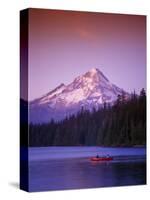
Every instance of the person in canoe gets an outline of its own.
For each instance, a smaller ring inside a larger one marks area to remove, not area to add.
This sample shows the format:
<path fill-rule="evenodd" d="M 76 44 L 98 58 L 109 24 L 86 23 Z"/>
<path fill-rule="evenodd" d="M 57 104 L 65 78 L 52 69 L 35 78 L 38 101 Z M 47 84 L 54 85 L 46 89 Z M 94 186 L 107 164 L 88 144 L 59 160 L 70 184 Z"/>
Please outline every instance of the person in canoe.
<path fill-rule="evenodd" d="M 105 159 L 112 157 L 108 154 L 105 156 L 101 156 L 101 158 L 107 158 Z M 97 153 L 96 158 L 100 158 L 100 157 Z"/>

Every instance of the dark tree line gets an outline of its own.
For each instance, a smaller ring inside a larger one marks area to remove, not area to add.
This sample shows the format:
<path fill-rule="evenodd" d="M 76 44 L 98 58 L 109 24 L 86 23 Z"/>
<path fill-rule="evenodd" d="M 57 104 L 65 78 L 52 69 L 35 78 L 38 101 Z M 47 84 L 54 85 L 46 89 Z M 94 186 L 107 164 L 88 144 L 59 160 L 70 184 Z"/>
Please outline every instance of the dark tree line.
<path fill-rule="evenodd" d="M 52 119 L 51 122 L 46 124 L 36 125 L 30 124 L 29 129 L 29 138 L 30 146 L 91 146 L 95 145 L 106 146 L 123 146 L 142 145 L 146 145 L 146 94 L 144 89 L 143 88 L 138 96 L 135 92 L 131 95 L 130 99 L 126 100 L 124 93 L 120 94 L 113 106 L 105 103 L 102 108 L 96 109 L 93 108 L 93 111 L 84 110 L 83 108 L 76 115 L 72 115 L 66 118 L 60 122 L 54 122 Z"/>

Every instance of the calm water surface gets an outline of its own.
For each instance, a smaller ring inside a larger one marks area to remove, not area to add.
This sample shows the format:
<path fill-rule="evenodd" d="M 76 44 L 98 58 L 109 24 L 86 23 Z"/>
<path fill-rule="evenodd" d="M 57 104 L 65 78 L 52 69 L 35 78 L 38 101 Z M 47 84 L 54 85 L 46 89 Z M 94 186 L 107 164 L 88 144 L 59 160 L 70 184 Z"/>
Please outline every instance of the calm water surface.
<path fill-rule="evenodd" d="M 116 186 L 135 185 L 146 184 L 146 161 L 145 156 L 146 152 L 145 148 L 112 148 L 90 147 L 42 147 L 38 148 L 29 148 L 29 190 L 32 191 L 58 190 L 69 189 L 90 188 L 99 187 L 107 187 Z M 94 162 L 90 161 L 90 157 L 97 154 L 101 155 L 105 155 L 108 153 L 114 156 L 114 160 L 112 161 Z"/>

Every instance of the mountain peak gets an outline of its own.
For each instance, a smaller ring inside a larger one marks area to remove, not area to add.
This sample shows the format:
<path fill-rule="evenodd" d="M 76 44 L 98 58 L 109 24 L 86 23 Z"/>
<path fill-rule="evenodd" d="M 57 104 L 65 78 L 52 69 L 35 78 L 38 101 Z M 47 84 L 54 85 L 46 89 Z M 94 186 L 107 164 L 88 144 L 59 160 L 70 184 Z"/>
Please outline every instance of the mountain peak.
<path fill-rule="evenodd" d="M 89 71 L 84 74 L 84 78 L 85 77 L 93 79 L 99 80 L 103 81 L 102 80 L 104 81 L 109 82 L 109 81 L 106 77 L 102 72 L 103 71 L 101 71 L 97 68 L 91 68 Z"/>
<path fill-rule="evenodd" d="M 99 69 L 95 68 L 91 68 L 90 70 L 86 72 L 83 76 L 88 77 L 92 77 L 96 76 L 101 73 Z"/>
<path fill-rule="evenodd" d="M 94 74 L 100 72 L 100 70 L 96 68 L 91 68 L 89 71 L 89 72 Z"/>
<path fill-rule="evenodd" d="M 105 76 L 98 68 L 92 68 L 84 74 L 79 76 L 74 79 L 74 81 L 67 85 L 61 84 L 53 90 L 48 93 L 35 101 L 31 102 L 31 117 L 30 115 L 31 122 L 47 122 L 51 119 L 60 120 L 64 118 L 69 115 L 77 113 L 82 107 L 87 108 L 85 109 L 91 110 L 93 107 L 98 108 L 103 105 L 104 102 L 112 104 L 117 99 L 118 95 L 122 95 L 122 89 L 111 83 Z"/>

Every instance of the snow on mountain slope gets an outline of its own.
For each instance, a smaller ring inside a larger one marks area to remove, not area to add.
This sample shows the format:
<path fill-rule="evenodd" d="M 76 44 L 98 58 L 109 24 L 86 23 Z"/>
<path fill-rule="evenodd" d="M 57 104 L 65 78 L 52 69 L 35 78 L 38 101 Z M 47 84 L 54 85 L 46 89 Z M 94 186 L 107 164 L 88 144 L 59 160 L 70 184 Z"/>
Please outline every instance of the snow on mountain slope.
<path fill-rule="evenodd" d="M 41 123 L 50 121 L 51 119 L 58 120 L 62 119 L 70 114 L 75 113 L 83 107 L 90 110 L 94 107 L 100 107 L 104 102 L 109 103 L 113 103 L 122 92 L 128 96 L 128 94 L 124 91 L 110 82 L 98 68 L 93 68 L 87 72 L 83 75 L 76 77 L 73 82 L 67 85 L 62 84 L 53 90 L 42 97 L 31 102 L 30 105 L 30 122 L 35 123 Z"/>
<path fill-rule="evenodd" d="M 42 97 L 32 102 L 33 103 L 43 104 L 47 103 L 53 98 L 54 98 L 64 90 L 66 86 L 62 83 L 63 84 L 61 84 L 53 90 L 48 93 Z"/>

